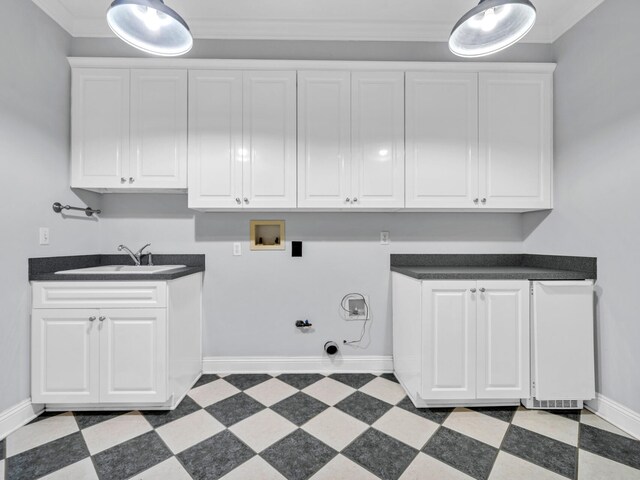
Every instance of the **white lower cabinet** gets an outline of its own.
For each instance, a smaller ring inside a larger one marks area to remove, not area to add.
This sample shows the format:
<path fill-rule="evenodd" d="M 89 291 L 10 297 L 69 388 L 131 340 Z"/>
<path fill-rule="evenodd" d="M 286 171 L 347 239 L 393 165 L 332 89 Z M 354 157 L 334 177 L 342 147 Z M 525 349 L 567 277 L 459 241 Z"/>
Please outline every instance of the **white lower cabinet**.
<path fill-rule="evenodd" d="M 34 309 L 32 316 L 32 401 L 39 403 L 49 402 L 86 403 L 99 401 L 99 340 L 96 323 L 99 313 L 98 309 Z"/>
<path fill-rule="evenodd" d="M 118 283 L 122 290 L 122 297 L 95 302 L 97 308 L 34 308 L 32 312 L 32 402 L 50 405 L 97 406 L 149 406 L 172 408 L 186 393 L 201 371 L 201 322 L 200 313 L 202 273 L 166 282 L 43 282 L 34 284 L 34 292 L 67 291 L 65 305 L 87 303 L 83 297 L 92 286 L 99 290 L 103 285 Z M 115 308 L 129 303 L 139 290 L 151 286 L 166 291 L 166 303 L 160 303 L 151 308 Z"/>
<path fill-rule="evenodd" d="M 397 375 L 415 403 L 423 406 L 448 404 L 465 405 L 500 403 L 529 397 L 530 384 L 529 319 L 529 281 L 487 281 L 463 280 L 419 281 L 401 274 L 393 273 L 394 363 Z"/>

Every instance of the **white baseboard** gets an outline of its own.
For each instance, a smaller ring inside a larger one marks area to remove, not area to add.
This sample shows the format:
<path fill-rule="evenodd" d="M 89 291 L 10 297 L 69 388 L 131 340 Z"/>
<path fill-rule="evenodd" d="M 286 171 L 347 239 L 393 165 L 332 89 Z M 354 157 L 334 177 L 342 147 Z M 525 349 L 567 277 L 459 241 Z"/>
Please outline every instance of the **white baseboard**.
<path fill-rule="evenodd" d="M 0 440 L 6 437 L 35 418 L 43 412 L 44 406 L 39 404 L 32 404 L 30 399 L 28 399 L 0 413 Z"/>
<path fill-rule="evenodd" d="M 596 399 L 586 402 L 586 408 L 587 408 L 610 423 L 627 433 L 639 439 L 640 439 L 640 413 L 634 411 L 600 394 L 596 394 Z"/>
<path fill-rule="evenodd" d="M 393 360 L 391 356 L 350 356 L 344 357 L 340 356 L 332 358 L 321 356 L 289 357 L 204 357 L 203 362 L 203 373 L 334 373 L 338 372 L 349 373 L 384 373 L 393 371 Z"/>

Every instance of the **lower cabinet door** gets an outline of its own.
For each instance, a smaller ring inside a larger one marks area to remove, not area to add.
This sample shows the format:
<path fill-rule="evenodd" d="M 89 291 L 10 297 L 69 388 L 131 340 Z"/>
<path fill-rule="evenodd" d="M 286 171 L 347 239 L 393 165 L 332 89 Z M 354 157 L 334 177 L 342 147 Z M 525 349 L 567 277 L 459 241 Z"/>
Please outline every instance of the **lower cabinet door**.
<path fill-rule="evenodd" d="M 101 309 L 100 314 L 100 403 L 107 403 L 137 402 L 138 403 L 161 402 L 168 400 L 167 383 L 167 321 L 165 309 Z"/>
<path fill-rule="evenodd" d="M 477 356 L 477 399 L 516 399 L 529 397 L 530 360 L 529 362 L 529 281 L 478 281 Z"/>
<path fill-rule="evenodd" d="M 424 281 L 422 295 L 422 346 L 422 390 L 421 395 L 425 400 L 450 399 L 474 399 L 476 394 L 476 292 L 476 281 Z"/>
<path fill-rule="evenodd" d="M 90 403 L 99 401 L 99 340 L 98 309 L 35 309 L 32 313 L 32 402 L 37 403 Z"/>

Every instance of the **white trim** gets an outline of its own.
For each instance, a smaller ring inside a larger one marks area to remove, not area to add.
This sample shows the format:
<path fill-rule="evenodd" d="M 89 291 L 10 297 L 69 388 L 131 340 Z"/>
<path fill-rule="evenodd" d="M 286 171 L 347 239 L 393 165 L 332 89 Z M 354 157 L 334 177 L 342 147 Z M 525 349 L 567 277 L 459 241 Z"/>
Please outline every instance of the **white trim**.
<path fill-rule="evenodd" d="M 384 61 L 326 61 L 304 60 L 202 59 L 176 58 L 127 58 L 105 57 L 69 57 L 68 61 L 72 68 L 171 68 L 233 70 L 338 70 L 361 71 L 434 71 L 491 72 L 501 72 L 550 73 L 555 72 L 556 63 L 523 63 L 515 62 L 511 63 L 485 62 L 406 62 Z"/>
<path fill-rule="evenodd" d="M 203 373 L 207 374 L 214 373 L 334 373 L 339 372 L 362 373 L 387 373 L 393 371 L 393 363 L 392 356 L 338 356 L 331 358 L 323 356 L 285 357 L 204 357 L 203 362 Z"/>
<path fill-rule="evenodd" d="M 620 429 L 636 438 L 640 439 L 640 413 L 634 411 L 601 394 L 597 393 L 595 399 L 586 402 L 586 408 Z"/>
<path fill-rule="evenodd" d="M 31 400 L 28 399 L 0 413 L 0 439 L 3 439 L 41 414 L 44 409 L 42 404 L 32 404 Z"/>

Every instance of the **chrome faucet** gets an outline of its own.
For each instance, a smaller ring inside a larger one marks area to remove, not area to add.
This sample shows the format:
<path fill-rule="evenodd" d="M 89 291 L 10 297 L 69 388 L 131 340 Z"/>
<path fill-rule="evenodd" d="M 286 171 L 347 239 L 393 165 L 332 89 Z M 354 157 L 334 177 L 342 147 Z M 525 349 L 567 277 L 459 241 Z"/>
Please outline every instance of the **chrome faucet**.
<path fill-rule="evenodd" d="M 141 257 L 145 249 L 152 244 L 147 244 L 142 247 L 134 254 L 126 245 L 120 244 L 117 248 L 118 251 L 124 251 L 131 257 L 137 267 L 141 265 Z M 149 260 L 151 266 L 151 254 L 149 251 Z"/>

